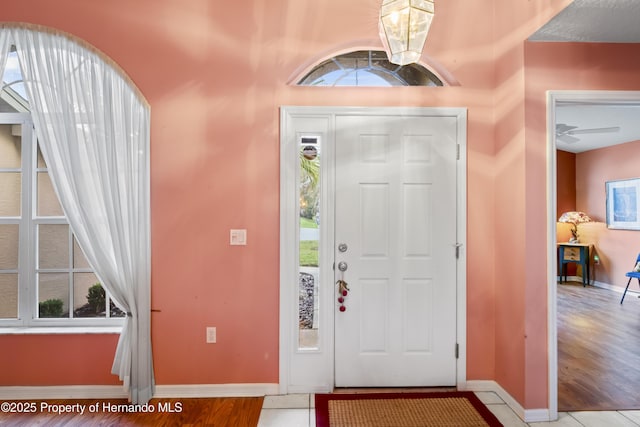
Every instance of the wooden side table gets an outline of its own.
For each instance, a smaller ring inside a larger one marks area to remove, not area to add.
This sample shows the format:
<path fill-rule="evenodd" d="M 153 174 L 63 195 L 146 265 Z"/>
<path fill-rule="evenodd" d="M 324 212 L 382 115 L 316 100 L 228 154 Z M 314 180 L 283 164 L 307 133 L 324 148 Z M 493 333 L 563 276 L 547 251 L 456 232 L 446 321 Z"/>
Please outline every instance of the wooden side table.
<path fill-rule="evenodd" d="M 564 281 L 567 282 L 566 268 L 566 264 L 571 263 L 581 264 L 582 268 L 582 279 L 583 287 L 590 283 L 590 259 L 592 244 L 580 243 L 558 243 L 558 266 L 560 270 L 560 279 L 561 283 L 564 275 Z"/>

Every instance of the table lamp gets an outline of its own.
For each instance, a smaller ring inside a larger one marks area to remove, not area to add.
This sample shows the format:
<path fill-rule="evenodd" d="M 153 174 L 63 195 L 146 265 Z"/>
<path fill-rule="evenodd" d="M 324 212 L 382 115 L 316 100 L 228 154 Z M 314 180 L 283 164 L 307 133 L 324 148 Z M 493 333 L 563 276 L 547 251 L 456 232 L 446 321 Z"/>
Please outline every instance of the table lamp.
<path fill-rule="evenodd" d="M 577 229 L 578 224 L 584 223 L 591 222 L 590 217 L 585 212 L 570 211 L 562 214 L 558 221 L 562 223 L 571 223 L 573 226 L 571 230 L 572 236 L 568 243 L 579 243 L 578 228 Z"/>

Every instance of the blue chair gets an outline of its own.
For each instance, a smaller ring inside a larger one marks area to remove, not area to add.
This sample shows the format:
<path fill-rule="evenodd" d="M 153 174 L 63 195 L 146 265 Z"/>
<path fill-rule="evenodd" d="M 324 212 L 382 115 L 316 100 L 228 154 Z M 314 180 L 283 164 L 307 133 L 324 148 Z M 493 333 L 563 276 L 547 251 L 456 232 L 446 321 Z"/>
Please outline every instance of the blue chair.
<path fill-rule="evenodd" d="M 640 258 L 640 254 L 638 254 L 638 255 L 635 262 L 633 271 L 627 272 L 625 277 L 629 277 L 629 279 L 622 297 L 620 304 L 622 304 L 624 300 L 624 298 L 626 294 L 631 281 L 634 278 L 638 279 L 639 287 L 640 285 L 640 272 L 638 266 L 639 268 Z"/>

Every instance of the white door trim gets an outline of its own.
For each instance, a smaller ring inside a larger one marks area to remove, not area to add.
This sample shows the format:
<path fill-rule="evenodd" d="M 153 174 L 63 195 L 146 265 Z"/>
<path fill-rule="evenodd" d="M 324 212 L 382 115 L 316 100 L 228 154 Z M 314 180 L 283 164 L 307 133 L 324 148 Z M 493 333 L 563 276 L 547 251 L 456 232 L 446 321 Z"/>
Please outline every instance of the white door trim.
<path fill-rule="evenodd" d="M 557 163 L 555 133 L 556 123 L 556 108 L 558 103 L 583 103 L 607 105 L 633 104 L 637 106 L 640 102 L 640 91 L 609 91 L 587 90 L 567 90 L 563 91 L 547 91 L 547 198 L 548 220 L 547 224 L 548 242 L 547 256 L 548 276 L 548 350 L 549 420 L 556 420 L 558 416 L 558 361 L 557 322 L 557 291 L 556 287 L 557 279 L 556 215 L 557 205 Z"/>
<path fill-rule="evenodd" d="M 465 108 L 397 107 L 318 107 L 282 106 L 280 114 L 280 303 L 279 390 L 280 394 L 331 391 L 334 383 L 333 312 L 333 286 L 325 286 L 326 293 L 320 292 L 321 315 L 323 319 L 319 350 L 301 351 L 297 349 L 297 311 L 293 306 L 296 299 L 297 269 L 298 230 L 293 224 L 298 224 L 297 211 L 297 172 L 299 159 L 297 151 L 297 137 L 295 125 L 297 119 L 315 120 L 319 129 L 308 131 L 322 136 L 326 144 L 323 148 L 323 174 L 322 189 L 331 195 L 334 187 L 334 154 L 330 146 L 334 139 L 336 115 L 410 116 L 455 117 L 457 125 L 456 137 L 459 153 L 456 169 L 457 207 L 456 225 L 457 229 L 457 242 L 461 245 L 456 270 L 456 308 L 456 331 L 459 348 L 456 371 L 456 381 L 459 389 L 466 389 L 466 262 L 466 231 L 467 209 L 466 197 L 467 159 L 466 155 L 467 139 L 467 112 Z M 333 253 L 333 218 L 323 218 L 320 253 Z M 312 374 L 301 380 L 296 376 L 300 365 L 309 367 Z M 327 211 L 333 211 L 331 196 L 325 202 Z M 332 260 L 324 259 L 322 269 L 332 265 Z"/>

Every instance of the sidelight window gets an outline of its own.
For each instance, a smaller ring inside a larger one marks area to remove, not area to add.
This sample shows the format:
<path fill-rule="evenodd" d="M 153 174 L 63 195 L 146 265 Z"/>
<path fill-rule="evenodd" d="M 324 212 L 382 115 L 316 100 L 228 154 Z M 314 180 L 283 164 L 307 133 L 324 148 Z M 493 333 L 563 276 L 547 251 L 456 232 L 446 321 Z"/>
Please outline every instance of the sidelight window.
<path fill-rule="evenodd" d="M 319 301 L 319 249 L 321 220 L 320 215 L 320 184 L 321 178 L 320 155 L 320 136 L 306 136 L 300 137 L 299 144 L 299 268 L 299 300 L 298 307 L 299 329 L 299 349 L 313 349 L 318 347 Z"/>

